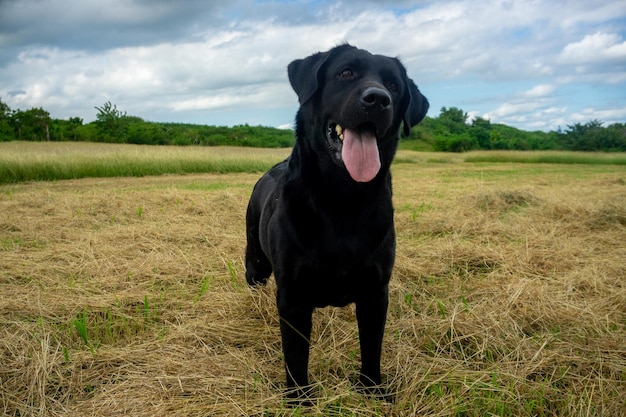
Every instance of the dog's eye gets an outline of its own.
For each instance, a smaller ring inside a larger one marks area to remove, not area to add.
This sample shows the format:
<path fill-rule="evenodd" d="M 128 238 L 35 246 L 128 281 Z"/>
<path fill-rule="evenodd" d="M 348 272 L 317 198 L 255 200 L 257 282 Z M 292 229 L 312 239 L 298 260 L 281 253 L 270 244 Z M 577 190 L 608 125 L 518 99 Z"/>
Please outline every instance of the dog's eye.
<path fill-rule="evenodd" d="M 398 90 L 398 85 L 397 83 L 392 81 L 393 82 L 389 82 L 387 88 L 388 86 L 389 91 L 393 92 L 397 92 Z"/>
<path fill-rule="evenodd" d="M 344 68 L 339 72 L 338 77 L 344 79 L 350 79 L 354 77 L 354 73 L 352 69 L 348 68 Z"/>

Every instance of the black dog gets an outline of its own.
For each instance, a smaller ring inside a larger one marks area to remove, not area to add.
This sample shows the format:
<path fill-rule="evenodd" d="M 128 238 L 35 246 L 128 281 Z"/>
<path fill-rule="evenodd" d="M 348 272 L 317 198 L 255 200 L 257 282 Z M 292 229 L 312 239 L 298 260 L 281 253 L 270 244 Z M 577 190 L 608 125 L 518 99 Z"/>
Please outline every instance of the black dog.
<path fill-rule="evenodd" d="M 246 280 L 251 285 L 264 284 L 273 270 L 277 284 L 277 302 L 290 397 L 306 397 L 307 376 L 312 312 L 316 307 L 341 306 L 355 302 L 362 359 L 360 382 L 368 388 L 381 384 L 380 359 L 388 301 L 388 285 L 395 256 L 395 244 L 390 167 L 397 148 L 401 124 L 405 135 L 425 116 L 429 105 L 397 59 L 373 54 L 349 45 L 342 45 L 288 65 L 289 80 L 299 99 L 300 107 L 296 117 L 296 142 L 290 157 L 267 172 L 256 184 L 247 209 Z"/>

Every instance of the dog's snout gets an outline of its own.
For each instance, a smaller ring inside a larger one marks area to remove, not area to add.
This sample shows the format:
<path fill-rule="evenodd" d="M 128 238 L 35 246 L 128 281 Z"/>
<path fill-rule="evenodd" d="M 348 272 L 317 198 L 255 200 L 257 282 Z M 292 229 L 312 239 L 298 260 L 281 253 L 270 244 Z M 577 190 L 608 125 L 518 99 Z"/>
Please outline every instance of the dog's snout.
<path fill-rule="evenodd" d="M 388 92 L 382 88 L 374 87 L 369 87 L 364 90 L 361 97 L 361 101 L 363 105 L 367 108 L 382 110 L 387 109 L 391 104 L 391 98 Z"/>

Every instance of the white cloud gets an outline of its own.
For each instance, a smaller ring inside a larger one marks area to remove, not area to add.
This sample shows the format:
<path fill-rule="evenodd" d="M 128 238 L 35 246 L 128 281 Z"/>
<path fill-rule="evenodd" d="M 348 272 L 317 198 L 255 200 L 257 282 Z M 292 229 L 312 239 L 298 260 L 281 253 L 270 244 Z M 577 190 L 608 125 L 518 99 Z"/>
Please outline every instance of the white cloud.
<path fill-rule="evenodd" d="M 539 84 L 530 89 L 512 94 L 505 102 L 499 105 L 488 113 L 489 117 L 493 122 L 507 124 L 515 126 L 522 126 L 527 129 L 532 130 L 557 128 L 559 124 L 555 124 L 555 118 L 559 118 L 567 111 L 565 107 L 554 106 L 557 87 L 550 84 Z"/>
<path fill-rule="evenodd" d="M 244 87 L 234 89 L 212 90 L 210 95 L 203 94 L 187 99 L 178 100 L 174 99 L 169 105 L 172 110 L 179 112 L 189 110 L 210 110 L 227 108 L 231 108 L 237 106 L 247 107 L 254 106 L 262 106 L 266 108 L 272 108 L 289 105 L 282 99 L 287 91 L 287 87 L 284 87 L 284 83 L 279 84 L 270 84 L 246 88 Z"/>
<path fill-rule="evenodd" d="M 593 64 L 597 65 L 600 61 L 605 61 L 626 64 L 626 41 L 623 41 L 619 35 L 599 32 L 590 35 L 586 35 L 582 40 L 575 42 L 569 43 L 564 47 L 559 59 L 564 63 L 573 64 Z"/>
<path fill-rule="evenodd" d="M 549 95 L 554 92 L 556 88 L 552 85 L 546 84 L 542 84 L 536 86 L 529 90 L 524 92 L 523 95 L 531 98 L 544 97 Z"/>
<path fill-rule="evenodd" d="M 519 119 L 522 115 L 526 115 L 531 112 L 544 106 L 543 103 L 536 101 L 530 101 L 532 102 L 510 103 L 505 103 L 500 106 L 491 112 L 490 113 L 494 119 L 503 119 L 514 116 Z"/>
<path fill-rule="evenodd" d="M 615 123 L 623 123 L 626 119 L 626 106 L 607 110 L 602 110 L 591 108 L 586 108 L 578 112 L 572 113 L 569 118 L 574 122 L 584 123 L 593 120 L 599 120 L 603 122 L 605 126 Z"/>
<path fill-rule="evenodd" d="M 81 116 L 88 122 L 96 116 L 93 107 L 110 100 L 126 112 L 151 120 L 172 117 L 198 122 L 197 116 L 205 111 L 204 123 L 221 123 L 223 112 L 211 119 L 211 114 L 223 110 L 233 114 L 232 119 L 242 124 L 269 109 L 279 109 L 267 123 L 279 126 L 291 122 L 297 101 L 287 81 L 286 66 L 290 61 L 347 41 L 376 53 L 401 57 L 411 76 L 430 100 L 433 108 L 459 106 L 471 115 L 483 114 L 520 127 L 543 125 L 552 126 L 557 116 L 563 120 L 597 114 L 583 111 L 592 107 L 597 112 L 608 112 L 625 107 L 625 98 L 616 92 L 626 87 L 626 42 L 614 19 L 626 17 L 626 11 L 615 2 L 574 0 L 566 7 L 549 0 L 506 2 L 492 0 L 420 1 L 417 7 L 414 2 L 287 2 L 281 3 L 234 0 L 230 2 L 184 2 L 115 0 L 118 7 L 99 14 L 102 2 L 72 0 L 61 5 L 60 0 L 48 0 L 35 9 L 30 1 L 0 2 L 0 98 L 13 108 L 44 107 L 55 117 Z M 396 4 L 403 12 L 392 9 Z"/>

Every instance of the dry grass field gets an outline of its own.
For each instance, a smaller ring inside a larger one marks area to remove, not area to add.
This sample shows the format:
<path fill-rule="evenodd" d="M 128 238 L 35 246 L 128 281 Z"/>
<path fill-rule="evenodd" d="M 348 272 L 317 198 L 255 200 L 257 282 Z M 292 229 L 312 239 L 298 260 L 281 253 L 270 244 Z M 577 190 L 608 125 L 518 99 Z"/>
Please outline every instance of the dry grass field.
<path fill-rule="evenodd" d="M 401 151 L 393 168 L 398 246 L 382 360 L 383 375 L 395 398 L 389 403 L 362 395 L 354 386 L 360 362 L 354 309 L 326 308 L 315 312 L 310 365 L 310 378 L 320 395 L 313 408 L 287 408 L 283 401 L 284 375 L 273 282 L 266 289 L 250 290 L 244 280 L 245 207 L 258 173 L 198 174 L 20 183 L 0 185 L 0 414 L 10 416 L 439 416 L 622 416 L 626 407 L 626 166 L 596 165 L 466 163 L 454 155 L 421 154 Z"/>

